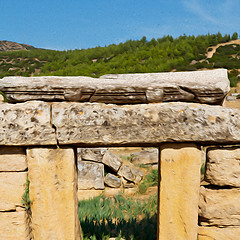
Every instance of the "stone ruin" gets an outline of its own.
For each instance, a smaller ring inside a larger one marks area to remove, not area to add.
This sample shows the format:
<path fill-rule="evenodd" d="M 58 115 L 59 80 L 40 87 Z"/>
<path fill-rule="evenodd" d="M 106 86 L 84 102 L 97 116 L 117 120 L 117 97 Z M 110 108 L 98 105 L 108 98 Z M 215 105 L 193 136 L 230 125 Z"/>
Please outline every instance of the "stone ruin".
<path fill-rule="evenodd" d="M 68 240 L 81 239 L 81 230 L 78 217 L 78 170 L 91 163 L 84 156 L 89 148 L 105 148 L 113 146 L 139 146 L 158 147 L 160 151 L 159 169 L 158 240 L 204 240 L 212 239 L 219 240 L 239 240 L 240 232 L 240 110 L 222 107 L 224 100 L 229 90 L 229 83 L 226 69 L 193 72 L 105 75 L 98 79 L 86 77 L 6 77 L 0 80 L 0 91 L 4 92 L 9 103 L 0 103 L 0 239 Z M 28 174 L 31 211 L 23 206 L 22 197 Z M 206 161 L 205 185 L 200 186 L 200 170 L 203 154 Z M 108 161 L 107 154 L 100 150 L 101 164 Z M 122 165 L 116 160 L 114 167 L 118 175 Z M 86 171 L 82 176 L 83 180 L 90 171 Z M 204 155 L 201 150 L 202 145 L 206 150 Z"/>

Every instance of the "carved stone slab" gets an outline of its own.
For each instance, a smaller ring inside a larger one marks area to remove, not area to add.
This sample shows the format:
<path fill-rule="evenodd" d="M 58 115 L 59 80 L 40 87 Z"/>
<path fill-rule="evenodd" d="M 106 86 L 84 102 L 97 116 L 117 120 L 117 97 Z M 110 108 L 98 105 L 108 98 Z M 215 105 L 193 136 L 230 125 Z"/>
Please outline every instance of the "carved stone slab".
<path fill-rule="evenodd" d="M 8 102 L 19 102 L 31 100 L 58 101 L 91 102 L 95 102 L 119 104 L 129 104 L 154 103 L 174 101 L 195 102 L 213 104 L 221 104 L 226 95 L 229 91 L 229 81 L 227 75 L 227 70 L 223 69 L 216 70 L 185 72 L 127 74 L 105 75 L 97 79 L 83 76 L 75 77 L 58 77 L 54 76 L 44 77 L 6 77 L 0 80 L 0 90 L 6 94 Z"/>
<path fill-rule="evenodd" d="M 221 107 L 222 106 L 211 106 L 202 104 L 184 103 L 165 103 L 155 104 L 127 105 L 121 106 L 108 104 L 94 103 L 55 103 L 52 105 L 53 123 L 56 126 L 57 138 L 60 144 L 79 144 L 87 146 L 125 145 L 158 144 L 164 142 L 191 142 L 218 143 L 240 143 L 240 110 Z"/>

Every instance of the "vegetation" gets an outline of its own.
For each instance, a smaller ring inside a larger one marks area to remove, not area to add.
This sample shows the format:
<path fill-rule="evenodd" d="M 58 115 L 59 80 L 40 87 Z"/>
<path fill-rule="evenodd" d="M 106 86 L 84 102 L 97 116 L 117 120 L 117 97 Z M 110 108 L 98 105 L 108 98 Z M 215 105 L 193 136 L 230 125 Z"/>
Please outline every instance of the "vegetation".
<path fill-rule="evenodd" d="M 118 194 L 115 198 L 106 198 L 102 196 L 96 197 L 90 200 L 84 200 L 79 203 L 79 216 L 83 233 L 84 239 L 108 239 L 111 237 L 122 237 L 127 240 L 156 239 L 157 237 L 157 196 L 153 196 L 144 202 L 140 202 L 140 200 L 133 200 L 132 198 L 128 198 Z"/>
<path fill-rule="evenodd" d="M 238 34 L 234 32 L 233 36 L 218 34 L 194 36 L 188 36 L 184 35 L 177 38 L 168 35 L 161 38 L 155 39 L 154 38 L 149 41 L 144 37 L 140 40 L 129 40 L 124 43 L 108 45 L 109 46 L 78 50 L 59 51 L 39 49 L 31 49 L 27 51 L 18 51 L 0 52 L 0 78 L 11 75 L 30 76 L 48 75 L 67 76 L 72 76 L 81 75 L 85 76 L 98 77 L 105 74 L 116 73 L 131 73 L 181 71 L 185 71 L 202 69 L 225 68 L 229 69 L 232 75 L 231 85 L 235 85 L 239 70 L 240 45 L 235 44 L 221 47 L 219 47 L 213 57 L 208 59 L 206 57 L 206 51 L 208 47 L 238 39 Z"/>
<path fill-rule="evenodd" d="M 29 182 L 28 175 L 26 180 L 25 187 L 25 191 L 23 195 L 22 196 L 22 203 L 25 208 L 26 211 L 31 211 L 31 201 L 29 195 Z"/>
<path fill-rule="evenodd" d="M 138 187 L 139 193 L 143 194 L 144 193 L 147 191 L 148 187 L 153 186 L 157 186 L 158 184 L 158 170 L 156 169 L 152 169 L 150 173 L 145 176 L 143 180 L 139 185 Z"/>

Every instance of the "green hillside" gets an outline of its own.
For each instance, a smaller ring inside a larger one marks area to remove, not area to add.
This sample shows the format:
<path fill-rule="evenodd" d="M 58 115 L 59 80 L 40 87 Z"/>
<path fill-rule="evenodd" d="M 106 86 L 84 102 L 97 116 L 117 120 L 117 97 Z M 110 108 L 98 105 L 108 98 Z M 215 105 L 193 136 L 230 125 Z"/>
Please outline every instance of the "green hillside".
<path fill-rule="evenodd" d="M 0 52 L 0 77 L 17 75 L 24 76 L 52 75 L 63 76 L 75 76 L 80 75 L 85 76 L 98 77 L 104 74 L 113 73 L 132 73 L 155 72 L 182 71 L 190 71 L 202 69 L 225 68 L 229 69 L 230 76 L 233 86 L 237 81 L 237 76 L 240 72 L 240 45 L 234 44 L 218 47 L 212 58 L 206 58 L 207 50 L 211 52 L 211 46 L 215 46 L 220 43 L 226 43 L 239 38 L 236 32 L 232 36 L 219 34 L 192 36 L 182 36 L 175 38 L 168 36 L 147 41 L 145 36 L 140 40 L 130 40 L 118 45 L 114 44 L 104 47 L 98 47 L 89 49 L 60 51 L 36 49 L 17 51 Z"/>

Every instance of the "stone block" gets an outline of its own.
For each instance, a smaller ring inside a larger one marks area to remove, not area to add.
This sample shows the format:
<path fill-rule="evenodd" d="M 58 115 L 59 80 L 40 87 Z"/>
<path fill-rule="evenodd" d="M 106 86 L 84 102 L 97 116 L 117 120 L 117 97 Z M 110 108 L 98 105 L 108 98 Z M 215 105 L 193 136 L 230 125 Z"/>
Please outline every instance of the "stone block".
<path fill-rule="evenodd" d="M 22 206 L 22 195 L 24 194 L 25 190 L 25 185 L 27 176 L 27 172 L 0 172 L 0 211 L 5 211 L 16 210 L 17 205 L 18 206 Z"/>
<path fill-rule="evenodd" d="M 198 234 L 198 240 L 239 240 L 240 232 L 240 228 L 229 227 L 225 228 L 209 227 L 199 227 Z"/>
<path fill-rule="evenodd" d="M 84 144 L 84 146 L 107 146 L 112 145 L 125 146 L 129 144 L 136 146 L 140 144 L 160 144 L 164 142 L 193 142 L 216 143 L 240 143 L 240 110 L 236 109 L 225 108 L 220 106 L 211 106 L 202 104 L 184 103 L 175 102 L 177 103 L 168 103 L 129 105 L 121 106 L 117 105 L 94 103 L 55 103 L 52 105 L 53 123 L 56 128 L 57 138 L 60 144 Z"/>
<path fill-rule="evenodd" d="M 26 156 L 25 149 L 20 147 L 0 147 L 0 172 L 2 171 L 6 172 L 11 171 L 9 172 L 18 171 L 25 171 L 27 168 Z"/>
<path fill-rule="evenodd" d="M 78 148 L 77 150 L 78 158 L 83 160 L 90 161 L 98 162 L 102 162 L 103 155 L 104 155 L 107 150 L 107 148 Z"/>
<path fill-rule="evenodd" d="M 102 163 L 98 163 L 86 161 L 78 161 L 78 189 L 104 189 L 104 166 Z"/>
<path fill-rule="evenodd" d="M 0 103 L 0 145 L 13 146 L 39 145 L 55 145 L 56 143 L 55 131 L 51 124 L 50 115 L 50 107 L 47 103 L 36 101 L 31 102 L 21 103 L 18 104 Z"/>
<path fill-rule="evenodd" d="M 200 178 L 201 156 L 201 150 L 194 144 L 187 143 L 185 144 L 176 144 L 163 144 L 160 148 L 161 167 L 159 201 L 159 234 L 158 239 L 165 239 L 178 240 L 182 239 L 189 240 L 193 240 L 197 239 L 198 225 L 198 206 L 199 196 Z"/>
<path fill-rule="evenodd" d="M 77 173 L 75 163 L 75 158 L 73 149 L 69 148 L 29 148 L 27 151 L 27 156 L 29 171 L 29 177 L 30 185 L 29 189 L 30 193 L 30 198 L 32 202 L 31 208 L 32 212 L 32 231 L 34 240 L 41 240 L 45 239 L 58 240 L 80 240 L 80 226 L 78 216 L 77 182 Z"/>
<path fill-rule="evenodd" d="M 199 222 L 201 226 L 215 226 L 220 227 L 235 226 L 240 227 L 240 206 L 239 202 L 240 196 L 240 189 L 213 189 L 202 186 L 200 191 L 199 210 Z"/>
<path fill-rule="evenodd" d="M 141 181 L 143 177 L 143 172 L 135 167 L 130 165 L 131 164 L 127 165 L 124 163 L 123 163 L 120 168 L 117 174 L 120 176 L 125 178 L 125 179 L 135 183 Z"/>
<path fill-rule="evenodd" d="M 119 178 L 112 174 L 108 173 L 105 178 L 105 184 L 109 186 L 109 187 L 118 188 L 121 186 L 121 180 Z"/>
<path fill-rule="evenodd" d="M 227 186 L 240 187 L 240 145 L 237 149 L 237 147 L 221 148 L 222 149 L 213 148 L 208 151 L 207 158 L 206 171 L 205 176 L 205 180 L 212 184 L 220 186 Z"/>
<path fill-rule="evenodd" d="M 16 212 L 0 212 L 0 239 L 3 240 L 26 240 L 28 235 L 26 230 L 27 228 L 26 224 L 25 223 L 25 211 L 18 211 Z"/>
<path fill-rule="evenodd" d="M 122 162 L 118 156 L 108 151 L 103 155 L 102 161 L 105 165 L 109 167 L 115 172 L 117 172 L 119 169 L 122 163 Z"/>
<path fill-rule="evenodd" d="M 158 149 L 154 148 L 150 149 L 149 149 L 138 152 L 131 154 L 132 158 L 131 157 L 131 161 L 133 164 L 144 165 L 151 165 L 158 164 L 159 154 Z"/>

